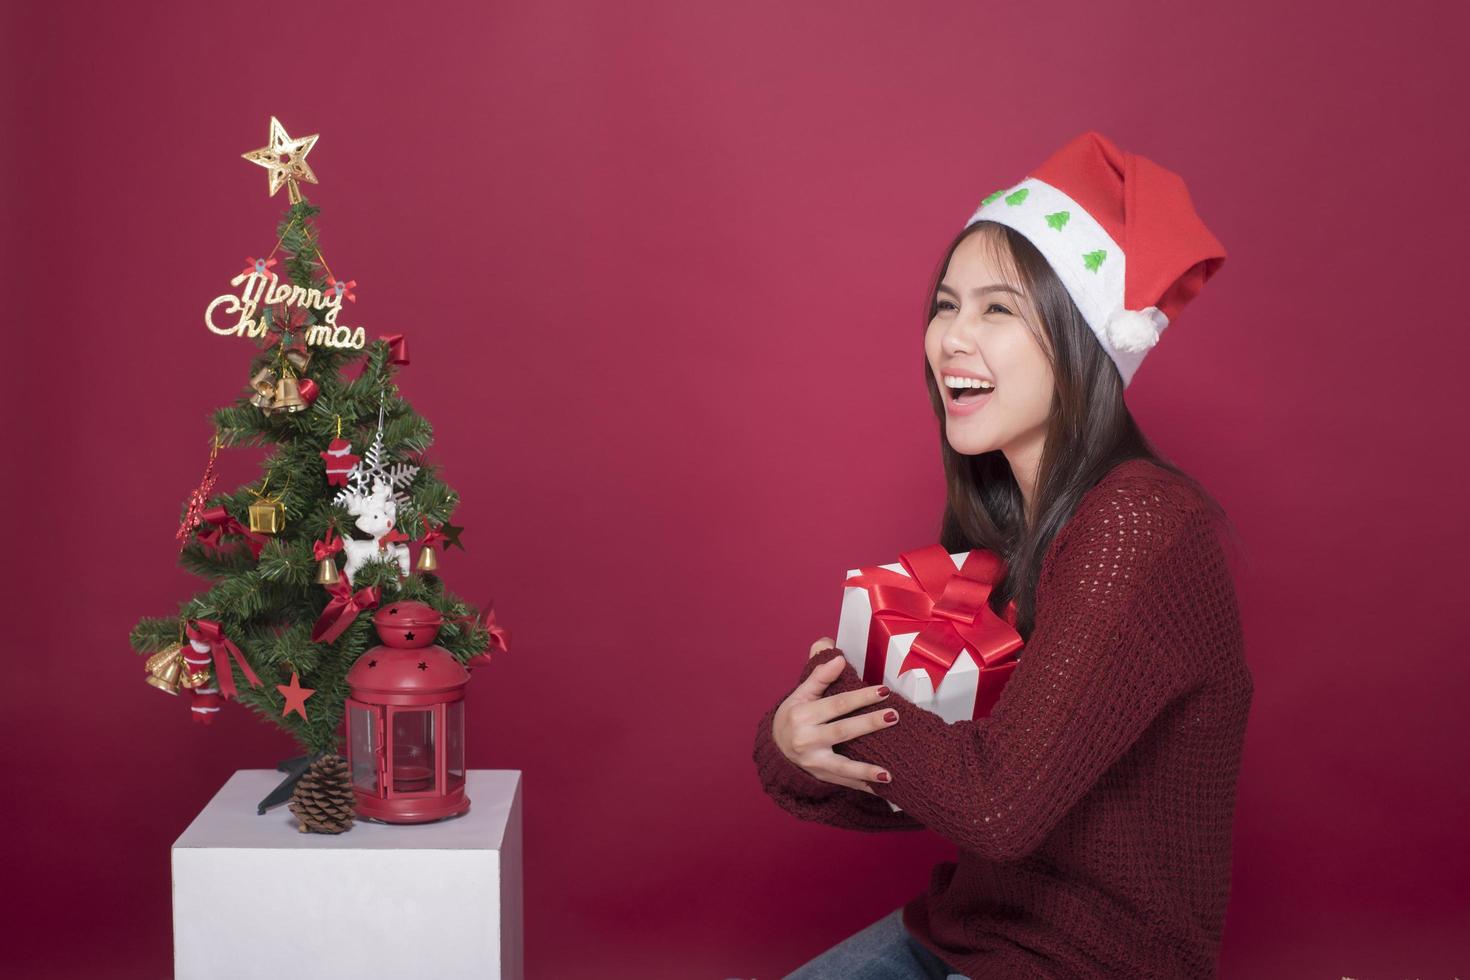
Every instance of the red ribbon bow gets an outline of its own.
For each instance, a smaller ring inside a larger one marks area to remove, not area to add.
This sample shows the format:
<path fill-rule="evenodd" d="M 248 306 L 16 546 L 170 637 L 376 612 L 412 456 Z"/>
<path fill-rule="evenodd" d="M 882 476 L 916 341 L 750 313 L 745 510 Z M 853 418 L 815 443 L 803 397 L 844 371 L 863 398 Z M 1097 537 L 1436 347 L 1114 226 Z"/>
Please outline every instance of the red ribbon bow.
<path fill-rule="evenodd" d="M 386 342 L 389 346 L 388 364 L 406 365 L 410 364 L 405 335 L 401 334 L 382 335 L 380 339 Z"/>
<path fill-rule="evenodd" d="M 212 525 L 212 529 L 199 533 L 200 543 L 218 550 L 222 549 L 221 539 L 224 534 L 238 534 L 243 536 L 254 558 L 259 559 L 263 547 L 268 538 L 265 534 L 250 531 L 235 518 L 222 505 L 204 510 L 200 516 L 202 522 Z"/>
<path fill-rule="evenodd" d="M 427 516 L 421 515 L 425 533 L 420 543 L 424 547 L 432 547 L 448 539 L 441 530 L 436 528 L 431 528 Z"/>
<path fill-rule="evenodd" d="M 237 699 L 237 692 L 230 665 L 232 656 L 251 686 L 259 686 L 261 682 L 244 658 L 242 653 L 234 643 L 223 635 L 221 622 L 196 618 L 188 623 L 188 634 L 190 638 L 210 645 L 215 665 L 216 680 L 222 696 L 227 699 Z"/>
<path fill-rule="evenodd" d="M 971 550 L 958 570 L 943 546 L 935 545 L 900 554 L 900 561 L 910 576 L 880 567 L 865 567 L 845 585 L 867 589 L 873 611 L 863 675 L 867 684 L 882 683 L 888 642 L 893 635 L 919 632 L 898 673 L 922 666 L 936 690 L 962 650 L 968 647 L 982 670 L 997 664 L 1024 645 L 1014 627 L 1016 610 L 1014 602 L 1007 604 L 1005 620 L 995 614 L 988 605 L 989 593 L 1004 571 L 1003 561 L 991 551 Z"/>
<path fill-rule="evenodd" d="M 497 649 L 501 652 L 509 652 L 510 632 L 496 623 L 493 607 L 481 615 L 450 616 L 449 619 L 466 624 L 472 628 L 477 624 L 482 625 L 489 634 L 489 649 Z M 492 662 L 488 650 L 475 655 L 467 662 L 467 666 L 472 667 L 484 666 Z"/>
<path fill-rule="evenodd" d="M 378 545 L 380 552 L 385 551 L 390 544 L 405 542 L 411 540 L 409 535 L 395 528 L 391 528 L 382 537 L 378 539 Z"/>
<path fill-rule="evenodd" d="M 324 540 L 318 540 L 314 542 L 313 547 L 314 560 L 319 562 L 329 558 L 343 550 L 344 546 L 341 538 L 336 533 L 334 527 L 329 527 Z"/>
<path fill-rule="evenodd" d="M 502 652 L 508 652 L 510 637 L 510 632 L 496 623 L 494 608 L 488 611 L 482 624 L 489 634 L 491 648 L 498 649 Z"/>
<path fill-rule="evenodd" d="M 354 594 L 350 582 L 343 578 L 336 583 L 325 587 L 332 597 L 315 624 L 311 636 L 312 642 L 331 643 L 341 635 L 362 611 L 377 607 L 379 603 L 379 592 L 376 586 L 368 586 Z"/>
<path fill-rule="evenodd" d="M 269 307 L 270 318 L 269 335 L 280 335 L 278 336 L 268 336 L 268 347 L 282 341 L 286 334 L 303 334 L 302 328 L 306 326 L 307 312 L 303 308 L 281 303 Z M 300 336 L 296 336 L 290 349 L 305 350 L 305 345 Z"/>

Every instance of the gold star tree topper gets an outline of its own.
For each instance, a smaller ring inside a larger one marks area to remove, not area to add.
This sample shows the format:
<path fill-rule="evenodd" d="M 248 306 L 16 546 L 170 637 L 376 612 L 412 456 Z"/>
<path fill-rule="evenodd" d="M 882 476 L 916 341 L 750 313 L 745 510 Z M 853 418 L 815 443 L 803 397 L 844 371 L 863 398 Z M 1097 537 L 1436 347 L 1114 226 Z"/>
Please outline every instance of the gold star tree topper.
<path fill-rule="evenodd" d="M 267 168 L 269 172 L 270 193 L 273 197 L 283 183 L 287 185 L 289 197 L 292 203 L 299 203 L 301 199 L 297 181 L 302 180 L 313 183 L 319 183 L 305 158 L 318 139 L 319 133 L 298 139 L 291 139 L 276 117 L 270 117 L 270 145 L 242 154 L 243 158 Z"/>

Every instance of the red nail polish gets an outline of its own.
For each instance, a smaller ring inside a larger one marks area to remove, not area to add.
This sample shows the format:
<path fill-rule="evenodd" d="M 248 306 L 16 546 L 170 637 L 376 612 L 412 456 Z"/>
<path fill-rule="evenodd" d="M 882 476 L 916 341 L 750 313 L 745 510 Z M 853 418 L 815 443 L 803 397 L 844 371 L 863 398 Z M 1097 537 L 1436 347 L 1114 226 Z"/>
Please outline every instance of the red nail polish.
<path fill-rule="evenodd" d="M 890 777 L 889 773 L 885 771 L 886 772 L 880 772 L 877 776 L 878 781 L 886 783 L 890 781 Z"/>
<path fill-rule="evenodd" d="M 891 723 L 897 720 L 897 712 L 891 710 L 884 713 L 884 720 Z"/>
<path fill-rule="evenodd" d="M 884 686 L 880 686 L 877 691 L 877 695 L 881 698 L 882 697 L 887 697 L 890 693 L 889 687 Z"/>

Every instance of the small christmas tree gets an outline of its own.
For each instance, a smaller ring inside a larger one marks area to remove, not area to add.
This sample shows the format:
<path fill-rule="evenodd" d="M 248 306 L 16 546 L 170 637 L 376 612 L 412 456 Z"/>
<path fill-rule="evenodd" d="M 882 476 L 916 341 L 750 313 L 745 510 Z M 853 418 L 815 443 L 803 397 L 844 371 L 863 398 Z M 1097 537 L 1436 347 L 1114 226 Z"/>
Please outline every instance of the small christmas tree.
<path fill-rule="evenodd" d="M 315 207 L 298 192 L 297 179 L 315 181 L 304 159 L 316 137 L 292 141 L 272 118 L 272 146 L 245 156 L 271 169 L 272 194 L 284 182 L 293 198 L 277 229 L 278 244 L 265 259 L 252 259 L 232 282 L 241 292 L 213 302 L 205 319 L 214 333 L 255 338 L 259 348 L 243 375 L 251 381 L 236 401 L 213 412 L 214 447 L 267 446 L 260 479 L 231 493 L 212 496 L 214 454 L 204 480 L 188 501 L 180 529 L 182 566 L 210 581 L 209 587 L 181 604 L 176 617 L 143 617 L 130 633 L 132 649 L 148 656 L 148 682 L 168 691 L 191 690 L 194 719 L 207 724 L 228 700 L 236 700 L 290 733 L 312 758 L 337 751 L 349 667 L 377 640 L 369 611 L 377 604 L 409 599 L 426 602 L 445 615 L 437 642 L 466 663 L 501 642 L 502 633 L 444 587 L 433 547 L 458 543 L 459 529 L 449 523 L 459 499 L 424 456 L 432 441 L 432 428 L 399 394 L 394 373 L 409 361 L 401 335 L 365 343 L 362 330 L 336 323 L 344 300 L 355 302 L 354 283 L 333 277 L 318 244 Z M 418 572 L 410 568 L 407 544 L 416 538 L 421 551 Z M 221 326 L 220 319 L 235 312 L 240 322 Z M 336 557 L 345 552 L 346 568 L 339 572 Z M 274 270 L 282 253 L 284 279 Z M 351 447 L 369 447 L 359 458 Z"/>

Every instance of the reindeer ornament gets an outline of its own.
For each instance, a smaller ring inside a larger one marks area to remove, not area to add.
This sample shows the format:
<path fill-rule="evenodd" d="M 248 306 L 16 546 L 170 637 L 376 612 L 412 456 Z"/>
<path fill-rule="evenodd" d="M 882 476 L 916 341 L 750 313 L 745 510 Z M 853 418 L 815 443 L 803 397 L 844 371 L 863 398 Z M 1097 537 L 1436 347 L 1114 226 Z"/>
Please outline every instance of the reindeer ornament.
<path fill-rule="evenodd" d="M 382 539 L 393 530 L 397 515 L 397 506 L 390 485 L 381 480 L 373 480 L 371 493 L 366 494 L 349 492 L 345 499 L 346 508 L 355 519 L 355 527 L 373 537 L 370 541 L 343 538 L 346 560 L 344 571 L 349 583 L 353 583 L 355 574 L 366 561 L 380 558 L 394 560 L 399 564 L 401 574 L 410 574 L 410 554 L 406 545 L 395 542 L 384 543 Z"/>
<path fill-rule="evenodd" d="M 373 537 L 370 542 L 343 537 L 346 560 L 344 571 L 350 584 L 354 584 L 355 573 L 369 560 L 384 559 L 397 561 L 402 575 L 410 575 L 410 556 L 407 546 L 399 542 L 408 536 L 393 533 L 400 504 L 409 503 L 406 491 L 420 470 L 417 465 L 391 462 L 384 446 L 384 409 L 380 401 L 377 430 L 373 441 L 361 459 L 348 471 L 346 483 L 333 500 L 334 504 L 345 507 L 355 519 L 355 526 Z"/>

